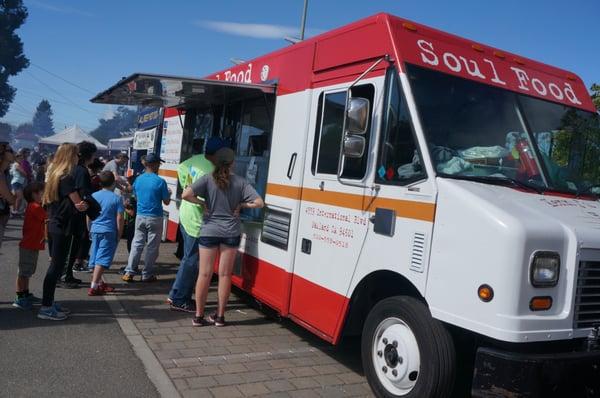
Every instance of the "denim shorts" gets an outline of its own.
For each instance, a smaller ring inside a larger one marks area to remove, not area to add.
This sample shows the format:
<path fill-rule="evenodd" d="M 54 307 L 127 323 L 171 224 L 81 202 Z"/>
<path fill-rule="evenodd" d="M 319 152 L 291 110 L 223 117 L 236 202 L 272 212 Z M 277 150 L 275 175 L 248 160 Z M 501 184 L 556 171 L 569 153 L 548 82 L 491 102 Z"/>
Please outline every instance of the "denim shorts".
<path fill-rule="evenodd" d="M 203 248 L 214 248 L 222 245 L 230 247 L 235 248 L 239 247 L 241 240 L 241 236 L 235 237 L 199 237 L 198 239 L 199 246 Z"/>
<path fill-rule="evenodd" d="M 11 187 L 13 191 L 18 191 L 23 190 L 24 184 L 16 182 L 11 184 Z"/>

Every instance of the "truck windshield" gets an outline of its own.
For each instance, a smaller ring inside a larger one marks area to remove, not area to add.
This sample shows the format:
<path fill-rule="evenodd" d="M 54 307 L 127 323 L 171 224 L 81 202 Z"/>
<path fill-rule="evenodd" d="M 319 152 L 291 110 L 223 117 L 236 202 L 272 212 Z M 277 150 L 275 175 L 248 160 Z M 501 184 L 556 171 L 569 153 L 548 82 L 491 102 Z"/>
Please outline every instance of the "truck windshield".
<path fill-rule="evenodd" d="M 456 178 L 471 179 L 482 182 L 509 181 L 511 185 L 528 186 L 537 191 L 555 191 L 571 193 L 577 195 L 600 195 L 600 119 L 598 115 L 489 86 L 409 64 L 407 70 L 419 114 L 428 143 L 428 147 L 438 175 Z"/>

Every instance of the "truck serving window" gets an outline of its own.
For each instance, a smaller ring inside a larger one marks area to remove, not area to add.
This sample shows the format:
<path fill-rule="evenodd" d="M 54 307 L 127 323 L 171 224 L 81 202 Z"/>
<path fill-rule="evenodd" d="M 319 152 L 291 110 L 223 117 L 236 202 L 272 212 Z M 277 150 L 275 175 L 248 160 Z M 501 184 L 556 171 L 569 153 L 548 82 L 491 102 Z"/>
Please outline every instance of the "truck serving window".
<path fill-rule="evenodd" d="M 386 81 L 385 106 L 381 141 L 376 173 L 376 181 L 383 184 L 405 185 L 423 179 L 426 175 L 418 148 L 417 149 L 413 128 L 405 98 L 404 98 L 399 80 L 398 73 L 394 67 L 387 70 Z"/>
<path fill-rule="evenodd" d="M 417 107 L 435 169 L 440 176 L 475 180 L 492 183 L 509 182 L 513 184 L 526 185 L 538 191 L 550 190 L 578 194 L 600 194 L 600 124 L 599 115 L 505 90 L 409 64 L 407 69 Z"/>
<path fill-rule="evenodd" d="M 340 92 L 328 93 L 322 93 L 319 99 L 319 114 L 317 121 L 315 136 L 315 143 L 313 152 L 312 169 L 313 174 L 327 174 L 337 174 L 346 100 L 346 91 Z M 361 179 L 365 176 L 368 159 L 368 155 L 361 158 L 346 159 L 342 176 L 346 178 Z M 352 96 L 365 98 L 369 100 L 372 107 L 374 96 L 374 89 L 373 85 L 367 84 L 357 86 L 352 88 Z M 366 148 L 369 147 L 370 138 L 371 114 L 369 118 L 367 130 L 365 137 L 367 141 Z"/>

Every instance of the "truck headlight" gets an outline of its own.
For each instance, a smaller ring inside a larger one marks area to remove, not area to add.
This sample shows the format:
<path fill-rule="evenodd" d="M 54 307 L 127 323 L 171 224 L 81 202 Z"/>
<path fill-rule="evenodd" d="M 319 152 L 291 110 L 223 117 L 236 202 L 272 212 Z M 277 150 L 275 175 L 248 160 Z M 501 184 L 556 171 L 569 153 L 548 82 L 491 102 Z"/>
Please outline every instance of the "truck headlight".
<path fill-rule="evenodd" d="M 557 252 L 539 251 L 534 253 L 530 269 L 530 282 L 535 287 L 552 287 L 557 285 L 559 277 L 560 267 L 560 256 Z"/>

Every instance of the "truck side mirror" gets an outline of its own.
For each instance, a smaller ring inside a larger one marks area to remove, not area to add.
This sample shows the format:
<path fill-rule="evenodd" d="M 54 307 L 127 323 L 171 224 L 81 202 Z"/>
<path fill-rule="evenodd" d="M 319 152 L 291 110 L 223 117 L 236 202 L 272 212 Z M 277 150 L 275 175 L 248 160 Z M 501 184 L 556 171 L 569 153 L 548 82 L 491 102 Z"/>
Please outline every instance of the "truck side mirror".
<path fill-rule="evenodd" d="M 365 149 L 366 145 L 366 140 L 364 136 L 353 134 L 347 134 L 344 138 L 343 145 L 343 155 L 348 158 L 361 158 L 364 154 Z"/>
<path fill-rule="evenodd" d="M 345 122 L 346 129 L 345 134 L 358 134 L 362 135 L 366 133 L 368 122 L 370 103 L 367 99 L 359 97 L 349 98 L 346 114 L 346 124 Z"/>

